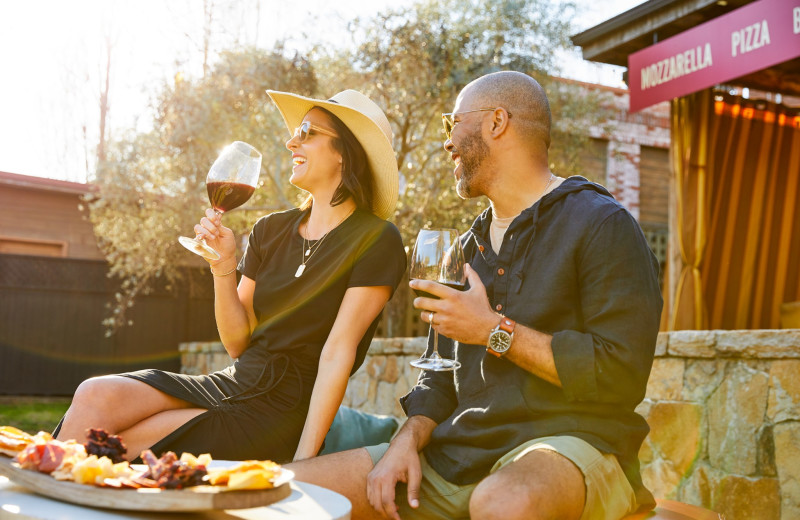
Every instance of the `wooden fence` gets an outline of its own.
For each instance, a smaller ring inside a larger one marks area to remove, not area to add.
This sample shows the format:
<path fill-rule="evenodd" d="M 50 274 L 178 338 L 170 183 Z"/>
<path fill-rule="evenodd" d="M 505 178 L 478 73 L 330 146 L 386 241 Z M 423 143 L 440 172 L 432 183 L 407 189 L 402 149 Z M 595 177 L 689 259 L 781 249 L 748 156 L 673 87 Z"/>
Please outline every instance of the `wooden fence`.
<path fill-rule="evenodd" d="M 176 295 L 158 287 L 150 294 L 139 298 L 129 314 L 134 323 L 107 338 L 102 321 L 108 314 L 107 304 L 113 300 L 118 284 L 107 276 L 107 264 L 101 261 L 0 254 L 0 395 L 71 395 L 82 380 L 90 376 L 147 368 L 158 368 L 177 371 L 180 367 L 178 346 L 181 342 L 215 340 L 217 336 L 213 312 L 213 286 L 207 270 L 191 269 L 186 272 L 186 280 Z"/>
<path fill-rule="evenodd" d="M 0 254 L 0 395 L 71 395 L 82 380 L 95 375 L 115 373 L 145 368 L 156 368 L 178 371 L 180 367 L 179 343 L 218 340 L 213 310 L 213 285 L 208 270 L 192 269 L 186 272 L 186 281 L 175 294 L 161 288 L 138 298 L 130 313 L 133 325 L 121 329 L 109 338 L 101 321 L 108 316 L 108 306 L 118 289 L 118 283 L 107 277 L 108 267 L 103 261 Z M 387 307 L 376 332 L 376 337 L 402 337 L 427 335 L 429 324 L 419 321 L 419 313 L 410 306 L 414 296 L 404 280 Z"/>

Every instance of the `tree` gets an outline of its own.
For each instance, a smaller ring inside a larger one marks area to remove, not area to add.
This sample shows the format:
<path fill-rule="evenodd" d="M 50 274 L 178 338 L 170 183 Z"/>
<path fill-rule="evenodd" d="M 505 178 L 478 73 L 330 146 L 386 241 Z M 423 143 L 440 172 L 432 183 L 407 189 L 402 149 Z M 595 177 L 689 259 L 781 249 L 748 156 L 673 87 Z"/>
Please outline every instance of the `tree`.
<path fill-rule="evenodd" d="M 107 129 L 108 117 L 110 109 L 110 102 L 109 98 L 111 82 L 111 75 L 112 53 L 113 46 L 110 35 L 106 35 L 104 48 L 105 52 L 105 63 L 101 89 L 99 95 L 99 136 L 97 150 L 97 163 L 100 164 L 106 160 L 106 155 Z"/>
<path fill-rule="evenodd" d="M 424 0 L 409 7 L 389 10 L 369 19 L 354 19 L 349 28 L 357 43 L 353 48 L 315 49 L 309 57 L 291 56 L 280 44 L 271 53 L 250 49 L 225 52 L 206 76 L 193 82 L 177 74 L 174 84 L 164 86 L 158 98 L 158 113 L 153 130 L 117 142 L 105 167 L 108 173 L 92 206 L 92 219 L 113 267 L 111 272 L 125 279 L 112 323 L 125 324 L 124 311 L 135 295 L 161 276 L 171 281 L 180 273 L 174 266 L 186 262 L 187 253 L 174 242 L 177 235 L 189 233 L 205 203 L 204 176 L 221 146 L 233 140 L 246 140 L 265 153 L 261 184 L 249 206 L 259 212 L 238 211 L 224 217 L 226 224 L 243 234 L 260 214 L 292 205 L 300 196 L 281 177 L 290 171 L 289 157 L 282 148 L 287 135 L 279 116 L 263 94 L 265 87 L 324 97 L 346 88 L 356 88 L 378 102 L 385 109 L 394 131 L 394 144 L 400 171 L 400 198 L 394 218 L 410 250 L 418 229 L 426 225 L 447 226 L 465 231 L 487 201 L 480 199 L 464 202 L 456 196 L 450 159 L 442 149 L 443 137 L 440 114 L 451 110 L 457 94 L 471 79 L 496 70 L 518 70 L 538 79 L 549 93 L 555 124 L 551 159 L 555 173 L 575 174 L 576 155 L 587 128 L 601 119 L 596 96 L 552 78 L 557 72 L 557 49 L 568 49 L 573 3 L 556 0 L 498 0 L 488 3 L 477 0 Z M 407 288 L 402 285 L 390 307 L 390 335 L 407 330 Z"/>
<path fill-rule="evenodd" d="M 342 53 L 333 60 L 339 67 L 318 68 L 330 75 L 320 83 L 337 86 L 330 91 L 355 85 L 383 106 L 392 125 L 401 178 L 400 198 L 394 218 L 410 251 L 418 229 L 427 226 L 454 227 L 464 232 L 487 203 L 484 199 L 461 201 L 455 192 L 451 161 L 442 148 L 444 137 L 439 114 L 451 111 L 458 93 L 467 83 L 484 74 L 500 70 L 514 70 L 528 73 L 539 81 L 548 92 L 555 122 L 551 152 L 552 170 L 565 175 L 579 173 L 576 155 L 587 136 L 584 130 L 602 119 L 597 96 L 569 83 L 557 80 L 556 51 L 570 49 L 571 19 L 575 9 L 573 3 L 547 0 L 501 0 L 490 2 L 475 0 L 427 0 L 409 7 L 386 11 L 372 19 L 353 21 L 351 29 L 360 43 L 355 51 Z M 401 287 L 389 310 L 396 323 L 406 323 L 407 288 Z"/>
<path fill-rule="evenodd" d="M 301 55 L 288 56 L 280 44 L 272 52 L 249 49 L 222 53 L 219 61 L 202 79 L 190 80 L 177 73 L 173 84 L 164 85 L 157 99 L 153 130 L 145 133 L 133 133 L 109 144 L 106 160 L 99 165 L 97 180 L 89 205 L 90 217 L 110 265 L 110 274 L 123 280 L 111 315 L 105 323 L 112 329 L 129 323 L 126 313 L 139 293 L 148 292 L 158 282 L 170 284 L 183 279 L 181 265 L 205 265 L 175 241 L 179 235 L 189 235 L 208 203 L 204 178 L 222 147 L 235 140 L 247 141 L 261 151 L 264 157 L 259 187 L 247 207 L 225 215 L 225 224 L 241 235 L 247 233 L 257 217 L 268 211 L 290 207 L 300 195 L 289 188 L 281 174 L 290 170 L 290 161 L 283 145 L 288 135 L 279 114 L 266 100 L 264 90 L 270 88 L 311 95 L 317 86 L 311 63 Z"/>
<path fill-rule="evenodd" d="M 385 107 L 395 133 L 394 143 L 401 175 L 401 195 L 395 218 L 408 245 L 412 242 L 417 229 L 425 225 L 451 225 L 462 230 L 471 224 L 473 215 L 486 204 L 483 200 L 463 202 L 455 194 L 450 158 L 442 151 L 443 137 L 440 114 L 451 110 L 458 92 L 469 82 L 484 74 L 500 70 L 515 70 L 530 74 L 544 86 L 550 98 L 555 122 L 552 155 L 553 169 L 558 172 L 571 162 L 568 157 L 577 149 L 574 137 L 565 144 L 567 136 L 581 137 L 581 129 L 600 121 L 597 99 L 585 91 L 554 79 L 557 72 L 556 51 L 569 49 L 570 20 L 574 12 L 573 3 L 544 0 L 500 0 L 488 3 L 477 0 L 422 1 L 411 7 L 388 11 L 370 20 L 356 20 L 351 29 L 362 37 L 362 42 L 348 59 L 361 79 L 360 87 Z M 356 75 L 345 75 L 350 81 Z"/>

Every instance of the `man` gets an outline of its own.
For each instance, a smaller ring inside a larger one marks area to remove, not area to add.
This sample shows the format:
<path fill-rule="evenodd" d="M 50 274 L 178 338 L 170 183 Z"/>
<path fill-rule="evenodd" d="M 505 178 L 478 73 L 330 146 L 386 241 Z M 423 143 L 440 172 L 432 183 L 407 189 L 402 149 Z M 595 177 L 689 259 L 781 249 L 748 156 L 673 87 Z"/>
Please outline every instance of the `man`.
<path fill-rule="evenodd" d="M 413 280 L 410 285 L 441 298 L 416 298 L 415 305 L 440 335 L 440 349 L 462 363 L 455 372 L 422 372 L 416 386 L 401 401 L 409 418 L 390 444 L 331 455 L 296 465 L 297 478 L 335 489 L 352 499 L 355 518 L 499 518 L 614 519 L 653 505 L 652 495 L 641 484 L 637 454 L 649 426 L 633 409 L 643 398 L 653 358 L 662 304 L 657 278 L 658 264 L 634 218 L 603 188 L 580 177 L 558 178 L 549 171 L 550 109 L 543 88 L 529 76 L 514 72 L 497 72 L 472 81 L 458 96 L 453 114 L 445 115 L 448 138 L 444 146 L 454 160 L 458 194 L 465 198 L 486 195 L 492 204 L 463 236 L 469 290 L 460 292 L 430 281 Z"/>

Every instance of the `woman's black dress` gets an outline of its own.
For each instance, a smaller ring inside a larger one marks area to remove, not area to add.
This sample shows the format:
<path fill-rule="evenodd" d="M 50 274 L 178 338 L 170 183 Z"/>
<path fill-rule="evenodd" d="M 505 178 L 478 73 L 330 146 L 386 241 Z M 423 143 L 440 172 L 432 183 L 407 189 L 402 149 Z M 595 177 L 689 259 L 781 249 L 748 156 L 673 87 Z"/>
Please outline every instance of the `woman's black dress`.
<path fill-rule="evenodd" d="M 258 324 L 252 335 L 248 349 L 228 368 L 208 375 L 192 376 L 156 370 L 145 370 L 122 374 L 207 410 L 156 443 L 151 449 L 157 454 L 167 451 L 211 454 L 214 458 L 228 460 L 269 459 L 279 462 L 291 461 L 298 445 L 306 417 L 322 348 L 333 325 L 346 289 L 359 286 L 390 286 L 394 291 L 404 274 L 406 257 L 397 227 L 366 211 L 358 210 L 327 235 L 307 262 L 303 276 L 294 277 L 303 257 L 303 240 L 297 229 L 310 210 L 293 209 L 263 217 L 255 225 L 238 269 L 243 275 L 255 280 L 254 309 Z M 362 364 L 378 322 L 376 317 L 359 343 L 352 373 Z"/>

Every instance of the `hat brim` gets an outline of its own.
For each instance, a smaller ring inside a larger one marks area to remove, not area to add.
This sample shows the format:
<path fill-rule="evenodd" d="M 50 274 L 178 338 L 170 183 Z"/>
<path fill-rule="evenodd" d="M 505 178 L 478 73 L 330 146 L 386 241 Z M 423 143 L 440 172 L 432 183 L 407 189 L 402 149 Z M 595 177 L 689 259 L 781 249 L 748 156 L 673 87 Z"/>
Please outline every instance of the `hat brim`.
<path fill-rule="evenodd" d="M 373 190 L 372 213 L 385 220 L 392 217 L 398 200 L 399 178 L 396 158 L 391 142 L 377 124 L 367 116 L 355 109 L 332 101 L 313 99 L 286 92 L 267 90 L 268 94 L 278 109 L 290 134 L 301 124 L 304 117 L 313 107 L 321 107 L 332 113 L 346 125 L 360 143 L 366 154 L 373 176 Z"/>

